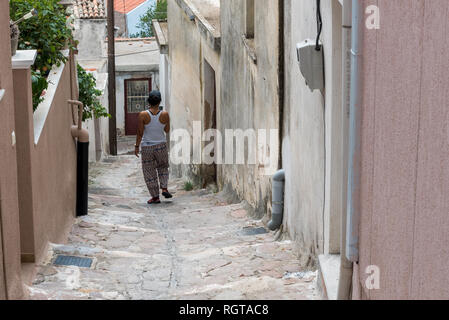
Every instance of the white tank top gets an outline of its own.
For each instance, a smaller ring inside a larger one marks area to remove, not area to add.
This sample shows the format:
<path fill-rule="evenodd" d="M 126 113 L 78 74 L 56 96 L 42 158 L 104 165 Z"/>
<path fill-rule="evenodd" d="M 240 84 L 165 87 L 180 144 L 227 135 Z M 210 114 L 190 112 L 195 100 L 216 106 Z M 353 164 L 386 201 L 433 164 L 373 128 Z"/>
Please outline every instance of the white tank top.
<path fill-rule="evenodd" d="M 163 111 L 160 111 L 157 115 L 153 115 L 148 109 L 147 111 L 151 118 L 151 122 L 147 125 L 145 125 L 143 138 L 142 141 L 142 146 L 153 146 L 161 144 L 166 143 L 165 124 L 160 123 L 160 117 Z"/>

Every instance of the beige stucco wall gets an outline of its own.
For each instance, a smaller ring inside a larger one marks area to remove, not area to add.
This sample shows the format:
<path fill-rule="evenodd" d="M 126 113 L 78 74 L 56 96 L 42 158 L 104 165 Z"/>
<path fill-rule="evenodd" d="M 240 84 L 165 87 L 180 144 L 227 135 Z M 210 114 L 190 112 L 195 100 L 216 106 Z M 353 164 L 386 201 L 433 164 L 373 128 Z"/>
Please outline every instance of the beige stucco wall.
<path fill-rule="evenodd" d="M 168 17 L 170 22 L 168 25 L 169 40 L 170 80 L 170 111 L 172 119 L 172 130 L 179 129 L 187 129 L 192 136 L 193 132 L 193 121 L 199 121 L 203 123 L 204 111 L 203 113 L 204 96 L 203 63 L 204 59 L 208 62 L 215 71 L 216 75 L 217 97 L 217 124 L 220 124 L 220 78 L 219 76 L 221 71 L 219 53 L 210 46 L 205 37 L 201 35 L 196 22 L 188 20 L 189 18 L 181 8 L 176 1 L 168 1 Z M 172 165 L 172 171 L 175 176 L 191 179 L 200 184 L 199 172 L 201 165 L 191 165 Z"/>
<path fill-rule="evenodd" d="M 69 63 L 66 63 L 61 79 L 56 92 L 42 132 L 38 142 L 34 147 L 32 176 L 34 209 L 34 229 L 36 258 L 41 257 L 48 242 L 59 243 L 63 242 L 75 216 L 76 186 L 76 145 L 70 131 L 72 123 L 72 113 L 67 104 L 67 100 L 71 99 L 71 91 L 70 82 L 71 78 Z"/>
<path fill-rule="evenodd" d="M 0 102 L 0 108 L 1 112 L 0 121 L 0 219 L 1 226 L 0 230 L 0 299 L 17 299 L 23 296 L 22 284 L 20 270 L 20 243 L 19 220 L 19 211 L 17 195 L 17 178 L 16 149 L 12 142 L 12 134 L 15 130 L 14 111 L 14 95 L 11 65 L 10 38 L 8 23 L 9 19 L 9 5 L 7 1 L 2 1 L 0 4 L 0 62 L 0 89 L 5 89 L 5 95 Z"/>
<path fill-rule="evenodd" d="M 268 130 L 279 129 L 279 83 L 278 79 L 279 45 L 279 18 L 278 1 L 268 0 L 255 0 L 255 53 L 257 57 L 257 65 L 250 57 L 249 51 L 245 47 L 242 37 L 245 32 L 245 1 L 237 0 L 223 0 L 221 4 L 221 24 L 222 36 L 221 63 L 222 67 L 221 82 L 221 124 L 223 129 L 239 129 L 243 130 L 252 129 L 263 129 Z M 244 199 L 252 206 L 259 217 L 263 216 L 267 213 L 271 196 L 271 176 L 266 176 L 264 168 L 257 165 L 225 165 L 221 168 L 223 177 L 221 182 L 224 187 L 234 191 L 240 199 Z"/>
<path fill-rule="evenodd" d="M 39 262 L 44 256 L 46 247 L 49 242 L 60 243 L 64 241 L 67 232 L 75 216 L 76 182 L 76 146 L 70 130 L 73 123 L 72 110 L 67 104 L 67 100 L 76 99 L 77 95 L 73 96 L 71 83 L 72 79 L 73 60 L 69 59 L 67 63 L 52 69 L 50 84 L 43 101 L 34 113 L 32 111 L 30 70 L 14 70 L 15 113 L 18 147 L 17 152 L 19 160 L 17 166 L 19 175 L 18 186 L 18 194 L 20 206 L 20 229 L 22 262 Z"/>
<path fill-rule="evenodd" d="M 343 177 L 343 171 L 341 127 L 342 114 L 341 99 L 341 7 L 338 0 L 325 0 L 320 3 L 323 20 L 323 29 L 321 37 L 324 50 L 325 76 L 325 90 L 321 92 L 317 90 L 312 92 L 306 85 L 297 60 L 296 44 L 308 39 L 315 39 L 317 34 L 316 19 L 316 1 L 285 1 L 285 93 L 283 156 L 283 166 L 286 172 L 284 227 L 299 247 L 303 263 L 312 263 L 317 254 L 330 253 L 339 253 L 340 233 L 340 218 L 343 211 L 343 198 L 341 193 Z"/>
<path fill-rule="evenodd" d="M 449 3 L 444 0 L 411 1 L 407 0 L 387 1 L 366 1 L 362 2 L 361 8 L 374 4 L 380 7 L 381 25 L 379 31 L 360 28 L 363 34 L 362 49 L 362 82 L 361 182 L 360 191 L 361 209 L 360 238 L 360 265 L 355 278 L 356 298 L 385 299 L 449 299 L 448 261 L 449 225 L 448 213 L 449 205 L 449 150 L 448 137 L 449 102 L 447 93 L 449 68 L 449 33 L 446 25 L 449 20 Z M 380 290 L 367 290 L 364 285 L 366 277 L 365 270 L 368 265 L 376 265 L 381 269 Z"/>

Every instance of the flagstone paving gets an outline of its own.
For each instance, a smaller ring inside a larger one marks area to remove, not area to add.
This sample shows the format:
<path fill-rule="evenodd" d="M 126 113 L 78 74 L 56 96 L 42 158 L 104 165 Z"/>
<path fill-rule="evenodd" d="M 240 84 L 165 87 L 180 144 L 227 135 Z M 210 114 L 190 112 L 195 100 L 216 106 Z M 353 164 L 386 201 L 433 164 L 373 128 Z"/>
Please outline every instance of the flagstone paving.
<path fill-rule="evenodd" d="M 316 272 L 301 270 L 291 241 L 276 241 L 273 233 L 258 234 L 249 229 L 264 227 L 263 223 L 248 217 L 244 204 L 228 204 L 225 194 L 214 194 L 204 190 L 188 192 L 182 190 L 183 180 L 172 180 L 169 189 L 175 194 L 175 198 L 160 205 L 147 206 L 148 194 L 142 178 L 139 160 L 132 156 L 118 156 L 91 166 L 90 175 L 89 215 L 77 219 L 66 244 L 51 244 L 47 258 L 38 268 L 34 283 L 29 289 L 30 299 L 225 299 L 298 299 L 319 299 L 316 287 Z M 91 269 L 74 267 L 54 266 L 52 262 L 58 254 L 93 258 Z"/>

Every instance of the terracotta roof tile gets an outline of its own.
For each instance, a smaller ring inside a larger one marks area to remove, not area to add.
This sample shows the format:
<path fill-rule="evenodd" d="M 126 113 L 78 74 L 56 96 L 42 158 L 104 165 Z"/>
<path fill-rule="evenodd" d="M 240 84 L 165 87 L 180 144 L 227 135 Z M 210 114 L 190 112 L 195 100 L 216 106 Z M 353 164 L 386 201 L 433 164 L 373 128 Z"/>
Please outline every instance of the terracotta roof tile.
<path fill-rule="evenodd" d="M 148 0 L 114 0 L 114 11 L 122 13 L 128 13 L 133 10 L 140 5 L 146 2 Z"/>
<path fill-rule="evenodd" d="M 82 19 L 103 19 L 107 17 L 105 2 L 105 0 L 74 0 L 74 12 L 76 17 Z"/>

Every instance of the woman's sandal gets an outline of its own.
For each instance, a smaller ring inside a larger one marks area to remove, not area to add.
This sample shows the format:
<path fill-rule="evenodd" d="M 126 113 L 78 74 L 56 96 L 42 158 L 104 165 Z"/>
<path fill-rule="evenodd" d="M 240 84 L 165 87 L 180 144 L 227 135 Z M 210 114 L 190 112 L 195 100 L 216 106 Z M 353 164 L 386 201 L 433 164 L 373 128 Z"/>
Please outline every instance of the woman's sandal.
<path fill-rule="evenodd" d="M 152 199 L 151 199 L 146 203 L 151 204 L 161 204 L 160 198 L 154 198 Z"/>
<path fill-rule="evenodd" d="M 162 194 L 166 199 L 170 199 L 174 197 L 167 191 L 166 192 L 162 192 Z"/>

